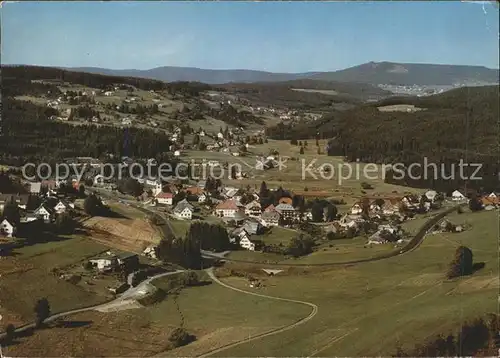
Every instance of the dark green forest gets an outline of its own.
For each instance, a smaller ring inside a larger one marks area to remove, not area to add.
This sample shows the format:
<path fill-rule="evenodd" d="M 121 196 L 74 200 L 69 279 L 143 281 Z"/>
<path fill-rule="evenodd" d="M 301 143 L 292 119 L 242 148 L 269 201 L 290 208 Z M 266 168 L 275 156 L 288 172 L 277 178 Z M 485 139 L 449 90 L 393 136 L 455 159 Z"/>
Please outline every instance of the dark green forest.
<path fill-rule="evenodd" d="M 498 86 L 463 88 L 454 90 L 438 95 L 420 98 L 393 98 L 384 100 L 376 104 L 366 104 L 348 111 L 334 111 L 317 121 L 293 126 L 280 125 L 267 129 L 267 135 L 275 139 L 293 140 L 311 138 L 331 138 L 326 149 L 329 155 L 345 157 L 349 161 L 357 161 L 379 163 L 402 163 L 406 165 L 413 163 L 424 163 L 424 156 L 428 163 L 445 164 L 445 176 L 449 177 L 452 170 L 451 164 L 457 164 L 462 158 L 465 162 L 482 164 L 482 170 L 475 176 L 483 176 L 483 180 L 470 180 L 467 185 L 471 188 L 480 189 L 491 189 L 498 188 L 499 158 L 499 101 Z M 408 178 L 401 180 L 392 179 L 390 172 L 386 181 L 418 187 L 433 187 L 446 191 L 465 185 L 464 181 L 455 174 L 456 180 L 444 179 L 439 181 L 441 169 L 439 164 L 437 179 L 435 175 L 428 175 L 426 180 L 412 180 Z M 410 113 L 402 112 L 381 112 L 375 107 L 396 104 L 412 104 L 425 110 Z M 418 170 L 413 170 L 414 176 L 418 176 Z"/>

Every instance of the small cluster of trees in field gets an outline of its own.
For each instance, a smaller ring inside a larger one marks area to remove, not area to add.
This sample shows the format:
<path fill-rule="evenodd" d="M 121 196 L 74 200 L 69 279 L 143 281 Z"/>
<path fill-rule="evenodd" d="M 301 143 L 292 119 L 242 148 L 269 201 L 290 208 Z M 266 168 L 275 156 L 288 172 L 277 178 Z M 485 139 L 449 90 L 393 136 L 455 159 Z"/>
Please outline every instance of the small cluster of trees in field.
<path fill-rule="evenodd" d="M 193 222 L 184 238 L 164 238 L 159 244 L 156 251 L 157 257 L 164 261 L 173 262 L 184 267 L 196 269 L 201 267 L 202 259 L 200 249 L 218 251 L 222 251 L 230 248 L 230 243 L 227 231 L 223 226 L 216 224 L 210 224 L 202 222 Z"/>
<path fill-rule="evenodd" d="M 428 340 L 426 343 L 417 345 L 412 349 L 406 351 L 399 347 L 393 357 L 449 357 L 476 356 L 489 357 L 498 356 L 498 345 L 500 342 L 499 330 L 500 332 L 500 315 L 492 313 L 482 318 L 475 319 L 469 322 L 461 323 L 459 328 L 455 334 L 443 335 L 438 335 Z"/>
<path fill-rule="evenodd" d="M 47 298 L 42 298 L 36 301 L 34 306 L 35 320 L 34 324 L 35 329 L 42 328 L 47 318 L 49 318 L 51 314 L 51 310 L 49 302 Z M 9 344 L 13 342 L 16 336 L 16 327 L 12 324 L 7 324 L 5 331 L 5 336 L 3 340 L 5 344 Z"/>

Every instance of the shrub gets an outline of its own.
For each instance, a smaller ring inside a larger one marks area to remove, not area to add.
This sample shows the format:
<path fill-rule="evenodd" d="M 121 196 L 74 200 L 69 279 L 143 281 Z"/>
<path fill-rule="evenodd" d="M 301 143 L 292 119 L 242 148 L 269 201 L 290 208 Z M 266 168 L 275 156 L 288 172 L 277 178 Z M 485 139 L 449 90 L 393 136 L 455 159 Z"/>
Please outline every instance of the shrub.
<path fill-rule="evenodd" d="M 188 344 L 197 339 L 196 338 L 195 336 L 190 334 L 183 328 L 177 328 L 170 334 L 169 339 L 169 345 L 170 349 L 171 349 L 183 346 Z"/>
<path fill-rule="evenodd" d="M 449 279 L 461 276 L 472 274 L 473 270 L 473 255 L 472 251 L 468 248 L 464 246 L 460 246 L 456 250 L 454 258 L 450 264 L 447 274 L 447 276 Z"/>

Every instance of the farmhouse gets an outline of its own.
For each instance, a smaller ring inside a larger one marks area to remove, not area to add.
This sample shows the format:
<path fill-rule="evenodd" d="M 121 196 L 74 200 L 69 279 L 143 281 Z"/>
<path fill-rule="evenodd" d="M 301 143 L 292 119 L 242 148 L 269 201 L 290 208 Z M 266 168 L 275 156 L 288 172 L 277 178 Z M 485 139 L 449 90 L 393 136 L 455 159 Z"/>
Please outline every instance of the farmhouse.
<path fill-rule="evenodd" d="M 289 204 L 278 204 L 275 209 L 280 215 L 282 219 L 295 219 L 297 215 L 297 212 L 293 206 Z"/>
<path fill-rule="evenodd" d="M 44 222 L 49 222 L 53 219 L 54 215 L 54 210 L 51 208 L 46 207 L 43 203 L 41 206 L 37 208 L 34 212 L 34 214 L 43 218 Z"/>
<path fill-rule="evenodd" d="M 265 227 L 277 226 L 279 225 L 280 215 L 277 211 L 272 210 L 270 211 L 265 211 L 261 216 L 261 222 Z"/>
<path fill-rule="evenodd" d="M 54 211 L 58 214 L 64 213 L 73 209 L 74 209 L 74 205 L 73 203 L 69 203 L 63 200 L 59 200 L 59 201 L 54 207 Z"/>
<path fill-rule="evenodd" d="M 15 235 L 16 229 L 15 225 L 11 223 L 6 219 L 5 219 L 1 222 L 0 223 L 0 236 L 3 236 L 11 238 L 12 237 Z"/>
<path fill-rule="evenodd" d="M 426 199 L 432 202 L 435 200 L 438 194 L 437 192 L 433 190 L 428 190 L 424 195 Z"/>
<path fill-rule="evenodd" d="M 103 272 L 110 271 L 118 267 L 118 259 L 114 256 L 108 255 L 110 256 L 91 259 L 89 261 L 92 265 L 96 267 L 98 271 Z"/>
<path fill-rule="evenodd" d="M 198 197 L 198 203 L 204 203 L 207 199 L 208 198 L 206 194 L 205 193 L 201 193 Z"/>
<path fill-rule="evenodd" d="M 462 201 L 466 199 L 466 197 L 460 191 L 456 190 L 451 195 L 453 201 Z"/>
<path fill-rule="evenodd" d="M 255 243 L 254 243 L 247 237 L 245 237 L 241 239 L 239 243 L 241 247 L 250 251 L 254 251 L 256 247 Z"/>
<path fill-rule="evenodd" d="M 172 205 L 173 201 L 173 194 L 171 193 L 159 192 L 155 197 L 157 203 L 164 205 Z"/>
<path fill-rule="evenodd" d="M 223 202 L 217 205 L 215 209 L 215 215 L 219 217 L 230 218 L 235 218 L 237 213 L 241 211 L 240 207 L 236 201 L 231 199 Z"/>
<path fill-rule="evenodd" d="M 256 218 L 261 216 L 261 206 L 259 202 L 260 201 L 254 200 L 246 205 L 245 208 L 245 215 Z"/>
<path fill-rule="evenodd" d="M 175 216 L 181 219 L 185 219 L 190 220 L 192 219 L 192 215 L 194 211 L 194 207 L 190 204 L 188 203 L 186 199 L 185 199 L 177 203 L 177 204 L 174 209 L 173 212 Z"/>
<path fill-rule="evenodd" d="M 357 202 L 351 207 L 350 212 L 353 215 L 358 215 L 362 213 L 363 211 L 362 203 L 361 202 Z"/>

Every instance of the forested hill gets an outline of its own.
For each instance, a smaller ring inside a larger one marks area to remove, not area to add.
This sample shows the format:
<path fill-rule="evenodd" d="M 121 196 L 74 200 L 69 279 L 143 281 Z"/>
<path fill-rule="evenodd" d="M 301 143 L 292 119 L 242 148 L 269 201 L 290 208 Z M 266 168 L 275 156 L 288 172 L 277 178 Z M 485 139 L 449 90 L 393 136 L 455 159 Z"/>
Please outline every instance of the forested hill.
<path fill-rule="evenodd" d="M 106 126 L 88 125 L 73 125 L 49 120 L 46 113 L 46 108 L 31 103 L 10 98 L 3 98 L 3 121 L 2 126 L 3 134 L 0 138 L 0 162 L 11 165 L 19 166 L 29 162 L 39 163 L 43 162 L 52 163 L 67 157 L 86 156 L 101 157 L 109 153 L 119 158 L 123 155 L 132 156 L 143 158 L 156 157 L 163 152 L 167 152 L 171 142 L 166 134 L 144 129 L 130 128 L 126 129 Z"/>
<path fill-rule="evenodd" d="M 278 126 L 268 130 L 268 135 L 276 139 L 292 139 L 311 138 L 318 136 L 331 139 L 328 149 L 328 154 L 344 156 L 351 161 L 356 160 L 379 163 L 405 163 L 422 162 L 424 157 L 436 163 L 455 163 L 461 159 L 481 163 L 489 179 L 472 185 L 498 186 L 499 158 L 499 91 L 497 86 L 456 89 L 436 96 L 416 98 L 390 98 L 376 104 L 364 105 L 348 111 L 336 111 L 318 121 L 292 127 Z M 399 104 L 414 105 L 422 110 L 410 113 L 404 112 L 382 112 L 378 107 Z M 416 186 L 429 186 L 429 182 L 424 183 L 406 183 Z M 457 186 L 458 182 L 448 181 L 447 185 Z M 430 183 L 434 185 L 442 185 L 437 183 Z"/>
<path fill-rule="evenodd" d="M 133 86 L 140 89 L 147 90 L 163 90 L 195 96 L 202 91 L 210 89 L 209 85 L 196 82 L 178 82 L 168 83 L 157 80 L 133 77 L 126 77 L 112 76 L 93 73 L 78 72 L 51 67 L 31 66 L 2 66 L 2 96 L 25 94 L 33 88 L 33 80 L 58 80 L 64 82 L 102 89 L 106 89 L 111 88 L 117 84 Z"/>

